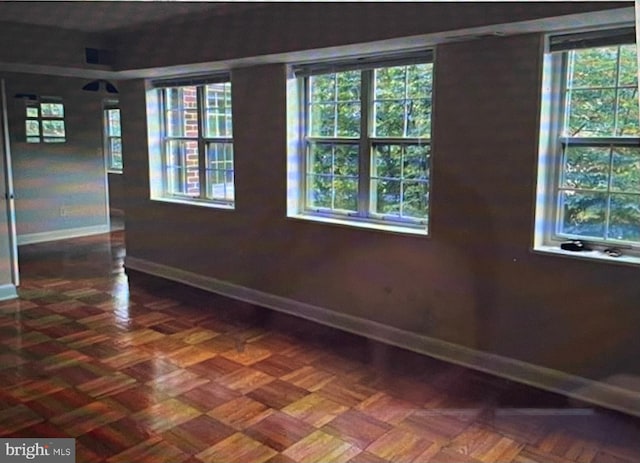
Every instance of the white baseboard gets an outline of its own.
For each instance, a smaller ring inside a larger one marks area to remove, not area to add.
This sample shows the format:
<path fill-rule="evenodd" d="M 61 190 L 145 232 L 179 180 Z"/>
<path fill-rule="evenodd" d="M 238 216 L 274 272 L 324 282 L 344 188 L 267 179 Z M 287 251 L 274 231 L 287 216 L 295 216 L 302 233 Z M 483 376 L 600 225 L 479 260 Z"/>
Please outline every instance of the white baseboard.
<path fill-rule="evenodd" d="M 17 298 L 18 297 L 17 290 L 16 286 L 12 284 L 6 284 L 4 285 L 0 285 L 0 301 L 3 301 Z"/>
<path fill-rule="evenodd" d="M 18 246 L 23 245 L 74 238 L 111 232 L 108 224 L 101 225 L 57 230 L 45 232 L 17 235 Z"/>
<path fill-rule="evenodd" d="M 617 376 L 610 383 L 606 381 L 595 381 L 560 371 L 506 357 L 473 349 L 419 334 L 402 330 L 373 321 L 340 313 L 316 306 L 241 286 L 138 258 L 127 256 L 125 260 L 125 267 L 134 270 L 160 277 L 242 301 L 299 317 L 318 323 L 446 361 L 452 363 L 557 393 L 587 402 L 640 417 L 640 391 L 637 380 L 622 383 Z M 628 389 L 625 385 L 633 386 Z"/>

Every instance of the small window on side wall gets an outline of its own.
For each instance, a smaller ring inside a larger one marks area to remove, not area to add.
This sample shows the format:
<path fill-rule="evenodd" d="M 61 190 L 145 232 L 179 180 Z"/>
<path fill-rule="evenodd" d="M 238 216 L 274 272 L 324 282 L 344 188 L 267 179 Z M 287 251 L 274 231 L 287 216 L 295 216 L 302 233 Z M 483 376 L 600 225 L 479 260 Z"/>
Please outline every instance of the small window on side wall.
<path fill-rule="evenodd" d="M 123 167 L 122 147 L 120 110 L 117 101 L 107 101 L 104 106 L 103 114 L 105 154 L 107 159 L 107 167 L 110 172 L 118 173 L 122 173 Z"/>
<path fill-rule="evenodd" d="M 66 142 L 66 134 L 64 116 L 64 106 L 61 99 L 55 98 L 42 98 L 40 101 L 27 103 L 25 128 L 26 132 L 26 141 L 29 143 L 62 143 Z"/>

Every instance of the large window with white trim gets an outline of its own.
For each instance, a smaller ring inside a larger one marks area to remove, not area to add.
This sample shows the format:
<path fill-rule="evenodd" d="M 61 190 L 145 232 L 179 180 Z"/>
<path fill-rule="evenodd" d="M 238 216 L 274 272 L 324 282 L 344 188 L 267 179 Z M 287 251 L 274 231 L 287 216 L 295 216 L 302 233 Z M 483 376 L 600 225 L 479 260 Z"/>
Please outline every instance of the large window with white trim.
<path fill-rule="evenodd" d="M 351 223 L 390 224 L 426 231 L 429 208 L 429 178 L 430 174 L 432 86 L 433 65 L 431 52 L 422 52 L 409 55 L 306 65 L 295 68 L 300 101 L 300 131 L 298 153 L 298 215 L 331 218 Z"/>
<path fill-rule="evenodd" d="M 158 108 L 159 124 L 158 144 L 161 153 L 160 172 L 156 172 L 162 184 L 161 196 L 165 198 L 232 206 L 235 198 L 234 183 L 234 164 L 233 149 L 231 84 L 229 75 L 196 79 L 154 83 L 156 94 L 153 99 Z"/>
<path fill-rule="evenodd" d="M 614 247 L 628 250 L 640 249 L 640 127 L 638 115 L 638 72 L 635 39 L 635 32 L 631 29 L 551 36 L 545 69 L 545 88 L 543 94 L 543 134 L 546 138 L 541 145 L 541 179 L 546 178 L 538 196 L 547 198 L 538 206 L 544 210 L 538 216 L 538 239 L 548 245 L 571 239 L 579 239 L 594 248 Z"/>

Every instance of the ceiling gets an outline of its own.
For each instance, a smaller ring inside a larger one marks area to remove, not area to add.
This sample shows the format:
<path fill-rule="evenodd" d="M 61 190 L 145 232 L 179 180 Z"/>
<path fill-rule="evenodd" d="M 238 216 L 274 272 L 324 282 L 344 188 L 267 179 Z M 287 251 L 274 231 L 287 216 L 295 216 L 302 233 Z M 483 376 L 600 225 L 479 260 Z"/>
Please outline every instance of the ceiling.
<path fill-rule="evenodd" d="M 122 0 L 112 1 L 33 1 L 29 0 L 13 1 L 0 0 L 0 21 L 43 26 L 50 26 L 91 33 L 101 33 L 164 20 L 174 17 L 195 14 L 208 14 L 225 15 L 258 7 L 261 3 L 233 2 L 191 1 L 176 0 L 162 1 L 147 0 L 139 1 Z"/>

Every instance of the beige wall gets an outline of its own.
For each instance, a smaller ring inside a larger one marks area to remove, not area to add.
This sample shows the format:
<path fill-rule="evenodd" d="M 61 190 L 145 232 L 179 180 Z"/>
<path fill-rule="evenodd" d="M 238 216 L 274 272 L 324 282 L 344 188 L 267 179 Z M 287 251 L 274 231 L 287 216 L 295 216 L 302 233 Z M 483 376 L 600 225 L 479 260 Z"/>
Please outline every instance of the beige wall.
<path fill-rule="evenodd" d="M 353 44 L 477 27 L 616 8 L 634 6 L 631 2 L 352 2 L 275 2 L 232 15 L 222 16 L 201 14 L 196 17 L 175 18 L 167 22 L 112 34 L 109 41 L 118 52 L 114 67 L 119 70 L 139 69 L 217 61 Z M 574 18 L 567 27 L 580 27 L 582 25 Z"/>
<path fill-rule="evenodd" d="M 64 77 L 9 73 L 0 73 L 6 80 L 8 100 L 8 114 L 16 205 L 17 232 L 19 236 L 55 232 L 71 229 L 107 226 L 107 185 L 102 140 L 102 99 L 106 96 L 96 92 L 89 92 L 80 90 L 87 80 Z M 25 126 L 25 101 L 13 96 L 26 93 L 41 96 L 61 97 L 64 104 L 66 137 L 66 143 L 26 143 Z M 66 210 L 63 216 L 61 208 Z"/>
<path fill-rule="evenodd" d="M 233 71 L 233 83 L 237 205 L 235 212 L 149 201 L 144 89 L 141 80 L 121 84 L 126 166 L 128 255 L 207 276 L 478 349 L 596 379 L 617 373 L 640 375 L 639 354 L 638 268 L 531 253 L 541 70 L 542 35 L 532 34 L 502 38 L 489 38 L 440 46 L 436 51 L 431 225 L 429 237 L 414 237 L 286 219 L 286 69 L 284 65 L 254 66 Z"/>
<path fill-rule="evenodd" d="M 0 64 L 4 69 L 15 70 L 23 70 L 16 68 L 24 65 L 33 66 L 51 66 L 73 70 L 82 70 L 86 72 L 90 70 L 108 70 L 109 67 L 98 65 L 86 65 L 85 60 L 85 47 L 102 48 L 106 46 L 102 38 L 94 34 L 83 33 L 53 27 L 35 26 L 27 26 L 20 24 L 3 22 L 0 17 Z M 29 5 L 25 3 L 25 16 L 30 14 Z"/>

